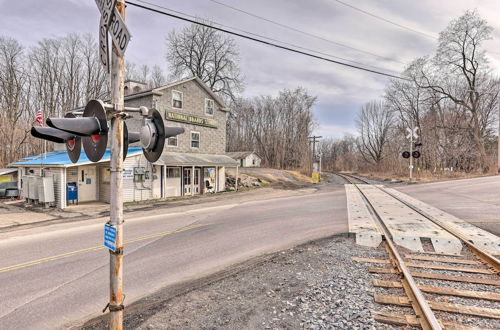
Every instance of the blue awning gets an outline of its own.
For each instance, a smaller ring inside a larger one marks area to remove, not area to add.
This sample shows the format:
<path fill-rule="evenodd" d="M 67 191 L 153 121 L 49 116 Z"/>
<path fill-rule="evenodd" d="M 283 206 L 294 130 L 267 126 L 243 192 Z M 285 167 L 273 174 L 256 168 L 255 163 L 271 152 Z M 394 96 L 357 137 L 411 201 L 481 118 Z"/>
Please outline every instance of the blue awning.
<path fill-rule="evenodd" d="M 65 167 L 76 166 L 85 164 L 89 164 L 93 163 L 87 157 L 83 149 L 81 154 L 77 163 L 73 163 L 70 159 L 66 150 L 59 150 L 34 156 L 27 157 L 15 162 L 9 163 L 9 167 L 24 166 L 42 166 L 46 167 L 48 166 Z M 142 147 L 129 147 L 128 150 L 127 157 L 134 156 L 142 153 Z M 110 149 L 107 149 L 102 158 L 99 162 L 105 162 L 110 161 Z"/>

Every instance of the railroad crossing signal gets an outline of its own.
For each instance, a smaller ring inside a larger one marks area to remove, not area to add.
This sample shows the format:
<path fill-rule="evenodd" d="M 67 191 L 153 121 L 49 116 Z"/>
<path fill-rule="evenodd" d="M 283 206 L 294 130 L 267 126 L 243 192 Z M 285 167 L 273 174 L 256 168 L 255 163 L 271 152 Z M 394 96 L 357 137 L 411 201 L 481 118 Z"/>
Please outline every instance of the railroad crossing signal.
<path fill-rule="evenodd" d="M 415 150 L 410 153 L 409 151 L 403 151 L 401 155 L 402 155 L 403 158 L 407 159 L 411 157 L 416 158 L 414 159 L 420 158 L 421 154 L 419 151 Z"/>
<path fill-rule="evenodd" d="M 150 109 L 148 113 L 143 120 L 143 124 L 139 136 L 143 149 L 143 153 L 146 159 L 151 162 L 158 160 L 162 153 L 165 141 L 165 139 L 184 133 L 184 128 L 180 127 L 165 127 L 162 117 L 156 109 Z M 134 136 L 138 136 L 135 133 Z"/>
<path fill-rule="evenodd" d="M 419 128 L 418 126 L 412 129 L 407 127 L 406 129 L 408 133 L 406 137 L 408 139 L 418 139 L 419 136 L 418 136 L 417 132 Z"/>
<path fill-rule="evenodd" d="M 67 132 L 51 127 L 31 127 L 31 135 L 35 137 L 50 141 L 57 143 L 65 143 L 69 158 L 73 163 L 77 162 L 81 153 L 81 137 L 75 134 Z M 69 113 L 64 117 L 69 118 L 76 118 L 73 114 Z"/>
<path fill-rule="evenodd" d="M 87 157 L 93 162 L 97 162 L 101 159 L 105 152 L 107 147 L 109 126 L 108 125 L 106 115 L 106 105 L 100 100 L 92 100 L 86 105 L 82 118 L 76 118 L 73 114 L 69 114 L 64 118 L 47 118 L 47 125 L 50 127 L 32 127 L 31 134 L 35 137 L 58 143 L 66 143 L 66 147 L 69 156 L 72 162 L 76 163 L 79 158 L 82 144 Z M 139 132 L 129 132 L 124 122 L 123 147 L 124 147 L 123 158 L 125 159 L 128 149 L 129 143 L 135 143 L 140 141 L 145 158 L 151 162 L 157 161 L 162 154 L 165 142 L 165 139 L 184 133 L 184 128 L 180 127 L 165 127 L 162 117 L 156 109 L 145 110 L 142 126 Z"/>

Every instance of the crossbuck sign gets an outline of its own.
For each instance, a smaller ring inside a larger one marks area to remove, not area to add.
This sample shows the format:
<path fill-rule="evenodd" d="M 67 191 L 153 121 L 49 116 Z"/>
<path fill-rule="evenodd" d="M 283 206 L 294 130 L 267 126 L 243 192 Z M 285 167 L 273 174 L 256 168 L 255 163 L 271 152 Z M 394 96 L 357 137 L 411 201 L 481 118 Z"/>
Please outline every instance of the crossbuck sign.
<path fill-rule="evenodd" d="M 419 128 L 418 126 L 412 129 L 407 127 L 406 129 L 408 133 L 409 134 L 405 137 L 410 140 L 413 138 L 414 139 L 418 139 L 419 136 L 418 136 L 417 132 Z"/>
<path fill-rule="evenodd" d="M 130 40 L 131 35 L 121 16 L 118 12 L 115 6 L 117 0 L 95 0 L 97 6 L 101 14 L 99 30 L 99 51 L 101 62 L 109 73 L 109 50 L 108 31 L 111 35 L 113 43 L 121 56 L 123 56 Z"/>

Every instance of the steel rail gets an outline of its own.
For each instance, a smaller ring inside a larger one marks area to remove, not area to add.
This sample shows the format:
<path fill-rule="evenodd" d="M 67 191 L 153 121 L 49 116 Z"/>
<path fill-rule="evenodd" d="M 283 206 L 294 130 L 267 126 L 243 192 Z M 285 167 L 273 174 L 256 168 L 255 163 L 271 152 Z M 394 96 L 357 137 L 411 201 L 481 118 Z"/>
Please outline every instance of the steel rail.
<path fill-rule="evenodd" d="M 391 193 L 384 188 L 378 187 L 377 188 L 405 205 L 426 218 L 459 239 L 469 247 L 473 250 L 480 259 L 487 263 L 490 267 L 494 268 L 498 272 L 500 272 L 500 260 L 496 257 L 475 244 L 468 239 L 463 234 L 452 228 L 448 225 L 436 219 L 432 216 L 428 214 L 424 211 L 405 201 Z"/>
<path fill-rule="evenodd" d="M 481 247 L 475 244 L 462 234 L 448 225 L 436 219 L 424 211 L 406 201 L 405 201 L 391 193 L 384 188 L 374 185 L 377 188 L 413 210 L 429 220 L 452 235 L 458 238 L 465 244 L 483 261 L 499 273 L 500 273 L 500 259 L 486 251 Z M 367 184 L 371 184 L 365 180 L 359 178 L 352 175 L 346 174 L 336 174 L 346 179 L 350 183 L 355 184 L 348 178 L 353 178 Z"/>
<path fill-rule="evenodd" d="M 421 325 L 424 330 L 428 329 L 437 330 L 443 329 L 429 305 L 422 292 L 419 288 L 400 254 L 399 253 L 392 239 L 392 235 L 385 225 L 382 219 L 366 196 L 356 184 L 352 182 L 348 175 L 338 174 L 356 187 L 378 223 L 379 227 L 383 232 L 389 253 L 403 276 L 403 286 L 405 290 L 412 302 L 415 312 L 422 315 L 423 317 L 419 319 Z M 360 181 L 367 181 L 353 177 L 354 178 Z"/>

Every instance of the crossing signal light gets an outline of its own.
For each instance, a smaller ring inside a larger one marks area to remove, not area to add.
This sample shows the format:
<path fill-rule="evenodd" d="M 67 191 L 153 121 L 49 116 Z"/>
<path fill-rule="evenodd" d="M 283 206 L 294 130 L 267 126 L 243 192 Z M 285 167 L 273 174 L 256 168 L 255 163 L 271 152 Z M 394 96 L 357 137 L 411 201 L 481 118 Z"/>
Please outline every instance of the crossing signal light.
<path fill-rule="evenodd" d="M 32 127 L 31 134 L 35 137 L 44 139 L 58 143 L 65 143 L 70 159 L 74 164 L 78 161 L 81 151 L 82 144 L 89 161 L 98 162 L 104 154 L 107 146 L 109 129 L 106 117 L 105 104 L 99 100 L 91 100 L 86 106 L 83 113 L 83 117 L 77 119 L 73 114 L 69 114 L 64 118 L 48 118 L 46 122 L 49 127 Z M 184 133 L 184 128 L 180 127 L 165 127 L 161 114 L 155 109 L 146 110 L 143 119 L 141 130 L 138 132 L 129 132 L 126 124 L 124 123 L 123 141 L 124 153 L 124 160 L 127 154 L 129 144 L 139 142 L 143 149 L 143 153 L 146 159 L 151 162 L 157 161 L 162 154 L 165 142 L 165 139 Z"/>
<path fill-rule="evenodd" d="M 60 130 L 52 127 L 31 127 L 31 135 L 35 137 L 43 139 L 57 143 L 65 143 L 69 158 L 73 163 L 77 162 L 81 153 L 81 139 L 78 135 Z M 74 114 L 68 113 L 64 118 L 75 118 Z"/>
<path fill-rule="evenodd" d="M 402 157 L 406 159 L 410 158 L 411 154 L 410 156 L 410 152 L 406 151 L 405 151 L 403 152 L 402 153 Z"/>
<path fill-rule="evenodd" d="M 417 159 L 420 158 L 421 154 L 419 151 L 413 151 L 412 153 L 412 157 Z"/>
<path fill-rule="evenodd" d="M 89 160 L 96 162 L 100 160 L 106 151 L 107 143 L 108 127 L 104 105 L 103 101 L 97 100 L 91 100 L 85 107 L 82 118 L 47 118 L 47 124 L 49 126 L 62 131 L 77 135 L 82 137 L 82 142 L 84 150 Z"/>
<path fill-rule="evenodd" d="M 146 116 L 144 116 L 142 126 L 140 132 L 136 133 L 130 133 L 132 138 L 139 138 L 145 158 L 152 163 L 158 160 L 164 149 L 165 139 L 184 133 L 184 128 L 180 127 L 165 127 L 161 114 L 155 109 L 150 109 Z"/>

